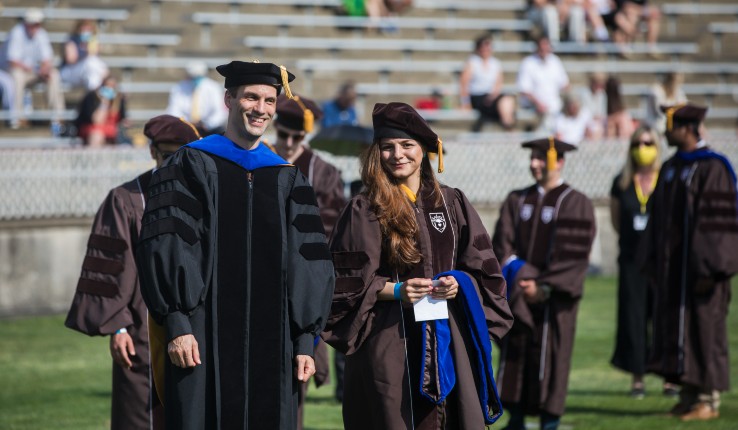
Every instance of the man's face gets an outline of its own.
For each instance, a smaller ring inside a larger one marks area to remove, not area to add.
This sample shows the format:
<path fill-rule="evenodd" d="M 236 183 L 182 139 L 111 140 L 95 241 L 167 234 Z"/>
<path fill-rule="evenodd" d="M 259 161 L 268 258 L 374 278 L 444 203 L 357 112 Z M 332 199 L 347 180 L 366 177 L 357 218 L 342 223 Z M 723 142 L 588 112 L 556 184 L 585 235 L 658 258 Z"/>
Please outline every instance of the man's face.
<path fill-rule="evenodd" d="M 686 145 L 686 141 L 689 130 L 689 126 L 682 124 L 674 124 L 671 130 L 668 130 L 664 133 L 667 140 L 668 145 L 676 147 L 680 149 Z"/>
<path fill-rule="evenodd" d="M 239 87 L 233 95 L 226 91 L 225 100 L 225 104 L 229 108 L 228 127 L 231 128 L 240 135 L 250 139 L 257 138 L 263 135 L 266 131 L 275 113 L 276 108 L 277 92 L 275 87 L 268 85 L 257 84 L 259 85 L 247 85 Z"/>
<path fill-rule="evenodd" d="M 549 54 L 552 52 L 551 45 L 548 39 L 541 39 L 537 44 L 537 51 L 538 55 L 542 58 L 544 58 Z"/>
<path fill-rule="evenodd" d="M 27 34 L 29 38 L 33 38 L 37 32 L 38 32 L 41 27 L 41 23 L 25 23 L 25 29 Z"/>
<path fill-rule="evenodd" d="M 297 130 L 283 126 L 277 121 L 275 124 L 275 128 L 277 132 L 277 136 L 275 148 L 278 154 L 282 157 L 288 159 L 297 153 L 301 149 L 301 145 L 306 135 L 305 131 Z"/>
<path fill-rule="evenodd" d="M 549 176 L 549 172 L 547 168 L 547 156 L 546 151 L 536 150 L 532 150 L 530 158 L 530 163 L 529 168 L 532 176 L 537 183 L 543 183 L 547 181 Z M 557 171 L 561 169 L 563 161 L 563 159 L 557 159 Z"/>

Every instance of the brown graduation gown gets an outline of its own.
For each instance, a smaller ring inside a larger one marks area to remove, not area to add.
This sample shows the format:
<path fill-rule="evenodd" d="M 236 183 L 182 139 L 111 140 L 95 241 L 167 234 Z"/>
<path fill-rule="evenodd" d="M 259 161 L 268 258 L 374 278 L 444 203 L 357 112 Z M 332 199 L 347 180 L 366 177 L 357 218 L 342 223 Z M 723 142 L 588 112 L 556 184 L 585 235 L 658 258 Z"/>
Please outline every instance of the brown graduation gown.
<path fill-rule="evenodd" d="M 673 157 L 663 164 L 653 196 L 654 207 L 647 231 L 647 267 L 654 271 L 656 281 L 653 337 L 654 343 L 648 369 L 672 381 L 699 387 L 707 394 L 713 390 L 725 391 L 729 389 L 729 366 L 726 321 L 730 296 L 730 279 L 738 270 L 738 223 L 736 219 L 736 187 L 725 165 L 716 159 L 689 162 Z M 714 285 L 709 290 L 701 293 L 695 291 L 696 280 L 709 277 Z"/>
<path fill-rule="evenodd" d="M 124 369 L 113 362 L 111 429 L 143 429 L 151 427 L 151 403 L 158 405 L 158 400 L 151 392 L 152 383 L 149 377 L 149 351 L 146 307 L 141 296 L 133 252 L 138 239 L 144 207 L 143 196 L 151 177 L 150 170 L 136 179 L 111 190 L 96 214 L 89 239 L 87 251 L 73 301 L 65 322 L 65 326 L 89 335 L 111 335 L 121 328 L 126 328 L 133 341 L 136 355 L 130 357 L 133 364 L 132 370 Z"/>
<path fill-rule="evenodd" d="M 589 254 L 595 234 L 594 208 L 588 198 L 565 183 L 543 195 L 534 186 L 512 192 L 503 203 L 493 239 L 494 253 L 504 262 L 514 255 L 526 261 L 517 274 L 517 280 L 535 279 L 539 287 L 546 284 L 552 288 L 550 298 L 543 303 L 529 304 L 523 298 L 522 290 L 514 285 L 510 286 L 509 302 L 516 320 L 507 337 L 501 343 L 501 355 L 498 386 L 503 404 L 519 403 L 525 414 L 537 414 L 543 411 L 559 416 L 563 416 L 575 333 L 576 317 L 588 263 Z"/>
<path fill-rule="evenodd" d="M 479 381 L 476 369 L 470 362 L 471 348 L 457 347 L 470 343 L 468 328 L 463 325 L 464 317 L 458 301 L 449 300 L 449 323 L 451 330 L 457 381 L 449 397 L 440 406 L 435 406 L 420 394 L 421 323 L 415 323 L 412 305 L 394 301 L 377 301 L 377 295 L 388 281 L 396 282 L 418 277 L 430 278 L 439 273 L 452 269 L 464 271 L 474 280 L 487 321 L 490 337 L 498 339 L 505 335 L 512 323 L 512 317 L 505 298 L 505 285 L 487 233 L 478 215 L 461 191 L 443 186 L 444 205 L 436 208 L 428 192 L 422 190 L 414 209 L 419 228 L 418 244 L 424 259 L 405 273 L 398 273 L 388 266 L 382 247 L 382 234 L 373 209 L 363 193 L 352 199 L 341 215 L 331 242 L 337 279 L 331 312 L 323 338 L 338 350 L 347 354 L 343 414 L 345 428 L 349 430 L 404 429 L 483 428 L 484 422 L 477 392 Z"/>

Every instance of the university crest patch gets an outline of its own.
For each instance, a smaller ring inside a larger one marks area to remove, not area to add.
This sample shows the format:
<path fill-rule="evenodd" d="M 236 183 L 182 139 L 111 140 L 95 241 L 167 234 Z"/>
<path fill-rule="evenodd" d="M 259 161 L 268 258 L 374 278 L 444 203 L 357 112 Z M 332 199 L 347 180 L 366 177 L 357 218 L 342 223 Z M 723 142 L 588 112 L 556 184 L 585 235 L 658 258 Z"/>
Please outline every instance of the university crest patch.
<path fill-rule="evenodd" d="M 447 224 L 443 213 L 429 213 L 431 223 L 435 229 L 441 233 L 445 230 Z"/>
<path fill-rule="evenodd" d="M 542 208 L 541 217 L 541 219 L 544 224 L 548 224 L 553 218 L 554 211 L 554 207 L 547 206 Z"/>
<path fill-rule="evenodd" d="M 522 221 L 527 221 L 531 218 L 533 211 L 533 205 L 531 204 L 525 204 L 521 207 L 520 212 L 520 217 Z"/>

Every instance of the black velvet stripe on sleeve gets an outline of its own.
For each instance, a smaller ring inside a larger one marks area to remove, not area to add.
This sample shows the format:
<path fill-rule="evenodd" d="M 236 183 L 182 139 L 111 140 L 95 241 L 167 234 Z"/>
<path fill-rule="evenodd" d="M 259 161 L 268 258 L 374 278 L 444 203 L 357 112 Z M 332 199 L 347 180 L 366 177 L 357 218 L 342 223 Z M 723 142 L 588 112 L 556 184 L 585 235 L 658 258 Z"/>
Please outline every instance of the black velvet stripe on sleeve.
<path fill-rule="evenodd" d="M 736 218 L 736 207 L 724 207 L 720 208 L 718 207 L 714 208 L 710 208 L 702 207 L 699 212 L 704 217 L 729 217 Z"/>
<path fill-rule="evenodd" d="M 565 250 L 557 254 L 557 260 L 585 260 L 589 258 L 589 251 L 583 251 Z"/>
<path fill-rule="evenodd" d="M 703 201 L 723 201 L 729 203 L 735 203 L 736 199 L 736 194 L 732 192 L 712 191 L 708 191 L 703 193 L 701 197 Z"/>
<path fill-rule="evenodd" d="M 306 243 L 302 244 L 299 250 L 300 254 L 307 260 L 311 261 L 320 260 L 331 260 L 331 254 L 327 244 L 322 242 L 316 242 L 312 243 Z"/>
<path fill-rule="evenodd" d="M 323 225 L 321 218 L 317 215 L 303 214 L 298 214 L 295 218 L 292 224 L 296 229 L 302 233 L 325 233 Z"/>
<path fill-rule="evenodd" d="M 342 252 L 333 252 L 333 261 L 335 269 L 361 269 L 366 265 L 369 260 L 368 255 L 362 251 L 344 251 Z"/>
<path fill-rule="evenodd" d="M 190 245 L 192 245 L 198 242 L 198 238 L 193 229 L 183 221 L 181 219 L 173 217 L 168 217 L 151 222 L 144 230 L 142 229 L 143 233 L 142 237 L 138 240 L 142 242 L 162 234 L 173 233 L 178 235 Z"/>
<path fill-rule="evenodd" d="M 711 221 L 709 222 L 703 222 L 699 224 L 699 230 L 706 232 L 715 232 L 734 233 L 738 233 L 738 224 L 735 222 L 719 222 Z"/>
<path fill-rule="evenodd" d="M 586 247 L 590 246 L 591 239 L 589 236 L 561 234 L 557 238 L 559 243 L 580 245 Z"/>
<path fill-rule="evenodd" d="M 118 292 L 118 288 L 116 285 L 104 282 L 89 279 L 85 278 L 80 278 L 77 287 L 77 291 L 84 293 L 106 297 L 114 297 Z"/>
<path fill-rule="evenodd" d="M 88 241 L 88 247 L 110 252 L 121 253 L 127 250 L 128 246 L 125 240 L 110 237 L 96 234 L 91 234 Z"/>
<path fill-rule="evenodd" d="M 360 291 L 364 285 L 362 277 L 340 277 L 336 278 L 335 285 L 335 293 L 347 293 L 351 292 Z"/>
<path fill-rule="evenodd" d="M 563 219 L 563 218 L 556 221 L 556 226 L 562 228 L 568 228 L 577 229 L 588 230 L 592 227 L 592 222 L 588 220 L 572 219 Z"/>
<path fill-rule="evenodd" d="M 147 206 L 147 211 L 154 211 L 163 207 L 172 206 L 178 207 L 182 209 L 194 218 L 198 219 L 202 218 L 202 205 L 196 200 L 179 191 L 167 191 L 154 195 L 150 196 Z"/>
<path fill-rule="evenodd" d="M 298 186 L 293 188 L 290 197 L 293 201 L 299 204 L 318 206 L 318 204 L 312 187 L 306 186 Z"/>
<path fill-rule="evenodd" d="M 473 246 L 478 250 L 481 251 L 492 248 L 491 242 L 489 236 L 486 234 L 475 235 L 473 242 Z"/>
<path fill-rule="evenodd" d="M 91 256 L 86 256 L 83 262 L 82 270 L 86 270 L 105 274 L 116 275 L 122 272 L 124 269 L 123 263 L 121 261 L 95 257 Z"/>
<path fill-rule="evenodd" d="M 174 180 L 186 185 L 186 181 L 179 165 L 174 164 L 160 168 L 156 171 L 152 178 L 150 185 L 151 186 L 155 185 L 159 183 Z"/>

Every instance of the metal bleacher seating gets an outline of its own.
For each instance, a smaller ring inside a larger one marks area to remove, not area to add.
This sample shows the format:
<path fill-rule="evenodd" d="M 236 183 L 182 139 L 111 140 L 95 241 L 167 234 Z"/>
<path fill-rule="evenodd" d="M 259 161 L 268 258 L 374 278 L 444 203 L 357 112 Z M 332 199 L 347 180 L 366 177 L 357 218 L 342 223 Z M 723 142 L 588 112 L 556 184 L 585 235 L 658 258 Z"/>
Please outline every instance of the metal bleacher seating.
<path fill-rule="evenodd" d="M 393 99 L 410 103 L 439 87 L 454 101 L 460 72 L 472 48 L 472 39 L 482 33 L 493 33 L 495 54 L 501 60 L 507 89 L 511 91 L 521 58 L 533 50 L 529 37 L 531 25 L 524 17 L 525 0 L 415 0 L 412 9 L 377 28 L 369 19 L 335 15 L 334 9 L 341 0 L 156 0 L 142 1 L 38 0 L 15 1 L 0 10 L 0 28 L 7 31 L 28 6 L 42 7 L 47 18 L 45 25 L 56 47 L 65 41 L 73 20 L 85 17 L 99 22 L 102 57 L 116 75 L 121 76 L 122 88 L 129 96 L 129 111 L 135 127 L 165 109 L 168 89 L 184 75 L 183 68 L 194 59 L 204 60 L 211 68 L 235 58 L 275 61 L 297 72 L 296 90 L 321 100 L 332 97 L 338 83 L 350 78 L 356 81 L 366 109 L 374 102 Z M 738 104 L 738 65 L 733 35 L 738 32 L 738 4 L 729 0 L 714 0 L 710 3 L 652 1 L 661 5 L 666 25 L 656 50 L 664 56 L 659 60 L 643 61 L 653 48 L 641 42 L 633 45 L 634 60 L 619 59 L 616 45 L 604 43 L 579 44 L 561 41 L 555 48 L 576 87 L 585 84 L 588 72 L 614 73 L 621 79 L 624 97 L 635 116 L 642 112 L 642 99 L 659 74 L 676 71 L 686 74 L 685 91 L 690 98 L 712 106 L 708 117 L 722 125 L 734 123 Z M 467 130 L 476 117 L 475 112 L 450 109 L 423 113 L 453 130 Z M 41 120 L 51 114 L 39 108 L 32 116 Z M 70 108 L 64 115 L 70 119 L 75 115 Z M 0 42 L 7 34 L 0 32 Z"/>

